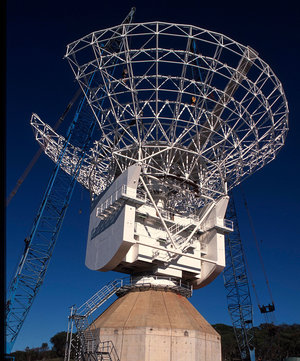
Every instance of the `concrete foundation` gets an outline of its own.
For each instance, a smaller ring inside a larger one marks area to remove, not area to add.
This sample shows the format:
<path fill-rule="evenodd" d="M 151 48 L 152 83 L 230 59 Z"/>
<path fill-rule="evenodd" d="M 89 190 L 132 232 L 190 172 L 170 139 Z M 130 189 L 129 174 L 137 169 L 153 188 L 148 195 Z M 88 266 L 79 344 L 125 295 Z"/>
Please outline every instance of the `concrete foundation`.
<path fill-rule="evenodd" d="M 149 289 L 151 290 L 130 292 L 118 299 L 103 313 L 95 320 L 94 324 L 97 330 L 97 334 L 101 341 L 112 341 L 121 361 L 221 361 L 221 341 L 219 335 L 191 304 L 185 297 L 170 291 Z"/>

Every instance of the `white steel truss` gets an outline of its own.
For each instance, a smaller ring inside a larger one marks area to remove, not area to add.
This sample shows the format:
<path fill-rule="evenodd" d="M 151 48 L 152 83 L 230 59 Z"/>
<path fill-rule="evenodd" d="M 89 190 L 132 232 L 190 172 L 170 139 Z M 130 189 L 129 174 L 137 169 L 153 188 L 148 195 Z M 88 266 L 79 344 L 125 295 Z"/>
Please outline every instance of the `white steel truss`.
<path fill-rule="evenodd" d="M 288 128 L 288 105 L 281 83 L 270 68 L 252 48 L 240 44 L 221 34 L 193 26 L 160 22 L 123 24 L 122 35 L 118 26 L 94 32 L 68 45 L 65 57 L 68 61 L 92 111 L 99 125 L 99 136 L 85 158 L 77 180 L 95 194 L 101 193 L 121 173 L 129 166 L 136 163 L 142 164 L 145 178 L 148 186 L 156 182 L 165 185 L 164 192 L 169 192 L 170 205 L 183 203 L 199 207 L 205 203 L 204 199 L 215 199 L 239 183 L 242 179 L 256 171 L 275 158 L 279 149 L 283 146 Z M 65 140 L 42 122 L 37 115 L 33 115 L 31 122 L 35 130 L 37 140 L 44 148 L 47 155 L 55 161 Z M 81 149 L 69 145 L 61 166 L 70 175 Z M 114 39 L 122 43 L 120 52 L 105 46 L 108 39 Z M 172 197 L 172 189 L 176 189 L 176 196 Z M 182 194 L 183 187 L 188 191 Z"/>

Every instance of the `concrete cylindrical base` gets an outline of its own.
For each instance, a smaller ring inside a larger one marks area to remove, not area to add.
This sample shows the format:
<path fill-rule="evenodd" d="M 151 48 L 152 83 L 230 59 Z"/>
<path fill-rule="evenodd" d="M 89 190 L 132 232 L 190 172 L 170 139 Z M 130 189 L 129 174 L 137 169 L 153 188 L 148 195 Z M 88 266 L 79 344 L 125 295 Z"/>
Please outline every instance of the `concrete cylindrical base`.
<path fill-rule="evenodd" d="M 186 298 L 173 292 L 160 290 L 151 290 L 130 292 L 117 300 L 95 320 L 94 324 L 101 341 L 112 341 L 121 361 L 221 361 L 221 343 L 219 335 L 191 304 Z"/>

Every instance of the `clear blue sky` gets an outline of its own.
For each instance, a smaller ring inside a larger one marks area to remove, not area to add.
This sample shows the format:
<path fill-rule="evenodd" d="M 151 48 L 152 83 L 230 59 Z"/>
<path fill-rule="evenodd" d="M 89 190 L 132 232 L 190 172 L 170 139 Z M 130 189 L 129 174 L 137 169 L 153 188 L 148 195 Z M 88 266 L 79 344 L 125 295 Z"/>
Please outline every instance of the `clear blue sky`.
<path fill-rule="evenodd" d="M 290 110 L 290 129 L 285 146 L 274 161 L 245 181 L 243 185 L 258 238 L 262 240 L 261 247 L 275 302 L 277 323 L 300 323 L 299 300 L 300 293 L 299 270 L 300 249 L 299 222 L 299 180 L 300 176 L 299 157 L 299 141 L 300 137 L 299 106 L 299 44 L 299 9 L 286 7 L 262 8 L 260 3 L 247 2 L 248 8 L 236 8 L 228 2 L 220 8 L 218 2 L 192 1 L 177 3 L 173 1 L 130 2 L 126 1 L 39 1 L 29 0 L 25 2 L 10 0 L 7 6 L 7 49 L 6 190 L 10 192 L 38 148 L 29 123 L 32 112 L 36 112 L 46 122 L 53 126 L 76 90 L 76 86 L 67 62 L 62 59 L 67 44 L 93 31 L 119 24 L 133 5 L 137 7 L 135 21 L 140 22 L 157 20 L 191 24 L 222 33 L 245 45 L 249 45 L 259 52 L 261 58 L 269 64 L 281 81 L 286 93 Z M 103 285 L 120 275 L 112 273 L 99 273 L 88 270 L 84 265 L 85 251 L 89 213 L 89 195 L 78 186 L 69 208 L 44 282 L 15 344 L 15 350 L 39 346 L 57 332 L 65 330 L 67 326 L 68 307 L 73 304 L 80 305 Z M 22 253 L 25 239 L 30 230 L 53 166 L 52 162 L 43 154 L 6 211 L 6 275 L 9 282 Z M 217 280 L 203 289 L 195 291 L 190 301 L 210 323 L 230 323 L 227 307 L 222 275 Z M 245 211 L 237 193 L 238 211 L 242 236 L 251 271 L 262 303 L 269 303 L 269 299 Z M 253 296 L 255 325 L 263 323 Z"/>

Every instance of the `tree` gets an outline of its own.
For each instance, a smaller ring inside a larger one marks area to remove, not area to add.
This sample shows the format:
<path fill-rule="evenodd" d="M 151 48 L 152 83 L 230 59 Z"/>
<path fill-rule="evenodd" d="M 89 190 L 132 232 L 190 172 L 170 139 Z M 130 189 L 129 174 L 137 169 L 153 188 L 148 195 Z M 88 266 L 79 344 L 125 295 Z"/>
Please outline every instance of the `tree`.
<path fill-rule="evenodd" d="M 256 358 L 261 357 L 262 360 L 267 361 L 280 361 L 288 357 L 299 357 L 300 353 L 300 325 L 296 324 L 292 325 L 276 325 L 265 323 L 259 326 L 254 328 L 254 342 Z M 239 352 L 234 334 L 233 327 L 231 326 L 221 324 L 217 324 L 213 326 L 221 336 L 222 354 L 222 361 L 232 361 L 240 358 Z"/>
<path fill-rule="evenodd" d="M 17 361 L 26 361 L 26 353 L 23 351 L 14 351 L 16 352 L 12 353 L 12 355 L 15 359 Z"/>
<path fill-rule="evenodd" d="M 31 349 L 27 346 L 25 349 L 26 361 L 33 361 L 37 359 L 35 350 L 33 349 Z"/>
<path fill-rule="evenodd" d="M 240 356 L 239 355 L 239 350 L 237 345 L 236 340 L 232 326 L 230 326 L 222 324 L 217 324 L 213 326 L 220 335 L 221 337 L 222 357 L 222 361 L 230 361 L 235 359 Z"/>
<path fill-rule="evenodd" d="M 41 348 L 40 348 L 42 352 L 47 351 L 49 350 L 48 343 L 42 343 Z"/>
<path fill-rule="evenodd" d="M 64 356 L 66 340 L 67 332 L 66 334 L 65 330 L 54 335 L 50 340 L 50 341 L 53 345 L 52 350 L 55 351 L 55 352 L 58 357 L 62 357 Z"/>

